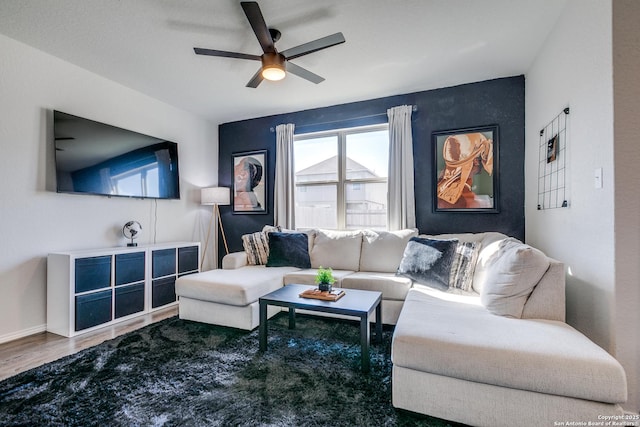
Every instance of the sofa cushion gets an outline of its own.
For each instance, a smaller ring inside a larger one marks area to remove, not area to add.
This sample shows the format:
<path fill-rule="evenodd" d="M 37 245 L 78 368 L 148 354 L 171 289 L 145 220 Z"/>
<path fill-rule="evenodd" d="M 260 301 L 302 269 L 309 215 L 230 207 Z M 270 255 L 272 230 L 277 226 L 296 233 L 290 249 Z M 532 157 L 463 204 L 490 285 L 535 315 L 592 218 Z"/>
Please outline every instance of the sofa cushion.
<path fill-rule="evenodd" d="M 407 244 L 402 259 L 398 268 L 397 274 L 411 279 L 422 284 L 444 290 L 448 289 L 451 266 L 458 240 L 447 240 L 427 239 L 416 237 L 412 237 Z"/>
<path fill-rule="evenodd" d="M 394 300 L 403 301 L 412 285 L 411 279 L 404 277 L 398 276 L 393 273 L 356 272 L 345 277 L 341 282 L 341 287 L 347 289 L 357 289 L 373 291 L 378 291 L 382 293 L 382 298 L 386 300 Z"/>
<path fill-rule="evenodd" d="M 316 285 L 315 280 L 318 269 L 305 269 L 303 270 L 299 270 L 292 272 L 286 274 L 283 279 L 283 284 L 295 284 Z M 332 272 L 335 280 L 334 287 L 340 287 L 342 282 L 343 278 L 355 272 L 349 270 L 333 270 Z"/>
<path fill-rule="evenodd" d="M 556 395 L 613 403 L 626 401 L 626 377 L 623 369 L 613 357 L 582 334 L 563 322 L 546 320 L 516 319 L 493 315 L 478 303 L 478 297 L 455 295 L 443 293 L 426 287 L 409 291 L 393 335 L 392 352 L 392 363 L 396 366 L 469 381 Z"/>
<path fill-rule="evenodd" d="M 335 270 L 344 270 L 357 271 L 359 267 L 361 247 L 362 243 L 362 231 L 343 231 L 321 230 L 315 230 L 315 237 L 313 247 L 310 254 L 312 268 L 318 268 L 321 266 Z"/>
<path fill-rule="evenodd" d="M 384 272 L 395 273 L 402 259 L 405 247 L 411 237 L 416 237 L 418 233 L 416 229 L 407 229 L 395 231 L 382 231 L 364 230 L 363 235 L 362 246 L 360 258 L 359 271 L 372 272 Z"/>
<path fill-rule="evenodd" d="M 542 252 L 515 239 L 511 238 L 492 243 L 482 253 L 491 255 L 484 259 L 485 274 L 479 278 L 480 293 L 482 304 L 491 312 L 497 315 L 521 318 L 525 303 L 534 288 L 549 267 L 549 260 Z"/>
<path fill-rule="evenodd" d="M 176 281 L 176 295 L 194 299 L 238 306 L 245 306 L 257 301 L 259 297 L 282 287 L 284 275 L 297 270 L 297 268 L 289 267 L 268 268 L 264 266 L 246 266 L 240 269 L 226 270 L 217 269 L 179 277 Z"/>
<path fill-rule="evenodd" d="M 288 266 L 302 268 L 310 268 L 311 266 L 308 248 L 308 235 L 304 233 L 272 232 L 268 233 L 269 247 L 269 254 L 267 263 L 267 267 L 281 267 Z"/>

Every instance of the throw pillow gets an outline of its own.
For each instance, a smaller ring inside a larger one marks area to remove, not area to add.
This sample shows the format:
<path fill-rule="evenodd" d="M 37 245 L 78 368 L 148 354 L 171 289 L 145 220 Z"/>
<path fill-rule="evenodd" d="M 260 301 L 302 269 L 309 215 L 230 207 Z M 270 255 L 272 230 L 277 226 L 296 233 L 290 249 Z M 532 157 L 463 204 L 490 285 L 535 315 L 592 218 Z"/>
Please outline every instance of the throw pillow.
<path fill-rule="evenodd" d="M 304 229 L 304 228 L 296 230 L 297 229 L 286 229 L 284 228 L 280 230 L 276 230 L 279 231 L 289 233 L 304 233 L 308 235 L 309 247 L 308 249 L 310 254 L 313 247 L 316 231 L 315 229 Z"/>
<path fill-rule="evenodd" d="M 442 290 L 447 290 L 449 286 L 449 278 L 453 259 L 458 240 L 445 240 L 427 239 L 416 237 L 412 237 L 407 244 L 402 259 L 398 268 L 397 274 L 411 279 L 419 283 Z"/>
<path fill-rule="evenodd" d="M 261 232 L 257 232 L 243 235 L 241 238 L 243 243 L 244 250 L 247 255 L 247 261 L 248 265 L 264 265 L 267 263 L 269 251 L 268 242 L 268 232 L 276 232 L 281 230 L 279 226 L 275 226 L 265 225 Z"/>
<path fill-rule="evenodd" d="M 474 272 L 480 247 L 480 242 L 459 242 L 456 248 L 452 263 L 449 281 L 449 287 L 467 292 L 471 292 Z"/>
<path fill-rule="evenodd" d="M 481 290 L 481 302 L 488 310 L 494 314 L 508 317 L 521 318 L 524 306 L 533 289 L 540 280 L 549 267 L 549 260 L 542 252 L 513 238 L 509 238 L 491 244 L 486 249 L 493 249 L 493 255 L 487 260 L 486 271 L 481 279 L 485 282 L 480 284 Z"/>
<path fill-rule="evenodd" d="M 254 232 L 256 233 L 246 234 L 241 236 L 244 250 L 247 255 L 247 265 L 263 265 L 267 262 L 269 251 L 267 234 L 263 232 Z"/>
<path fill-rule="evenodd" d="M 283 231 L 281 227 L 279 226 L 277 226 L 265 225 L 262 230 L 262 232 L 268 233 L 271 232 L 278 232 Z"/>
<path fill-rule="evenodd" d="M 269 251 L 268 260 L 266 264 L 267 267 L 279 267 L 288 266 L 302 268 L 310 268 L 311 264 L 308 249 L 308 236 L 304 233 L 294 233 L 273 232 L 268 233 Z"/>

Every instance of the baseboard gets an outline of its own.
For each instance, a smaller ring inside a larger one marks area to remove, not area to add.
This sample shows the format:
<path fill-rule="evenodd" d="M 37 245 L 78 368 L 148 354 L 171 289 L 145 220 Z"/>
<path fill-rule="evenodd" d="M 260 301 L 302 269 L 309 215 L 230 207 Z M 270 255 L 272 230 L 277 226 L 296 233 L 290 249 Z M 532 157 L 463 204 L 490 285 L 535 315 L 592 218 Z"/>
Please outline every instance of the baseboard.
<path fill-rule="evenodd" d="M 22 338 L 32 335 L 44 332 L 46 331 L 46 324 L 42 324 L 37 326 L 8 334 L 0 336 L 0 344 L 1 344 Z"/>

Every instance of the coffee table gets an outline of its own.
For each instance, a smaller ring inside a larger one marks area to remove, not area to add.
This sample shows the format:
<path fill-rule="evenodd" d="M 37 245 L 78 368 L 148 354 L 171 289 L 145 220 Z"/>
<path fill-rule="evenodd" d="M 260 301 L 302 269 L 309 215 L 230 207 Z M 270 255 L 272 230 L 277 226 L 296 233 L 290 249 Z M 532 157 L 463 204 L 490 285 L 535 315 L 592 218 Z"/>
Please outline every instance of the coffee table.
<path fill-rule="evenodd" d="M 306 290 L 315 288 L 314 286 L 290 284 L 259 298 L 260 323 L 259 328 L 260 351 L 267 351 L 267 305 L 279 306 L 288 308 L 289 314 L 289 329 L 295 329 L 295 310 L 299 309 L 358 317 L 360 322 L 361 366 L 363 372 L 368 372 L 370 368 L 370 359 L 369 352 L 370 338 L 369 317 L 375 309 L 376 317 L 375 327 L 376 331 L 376 341 L 381 341 L 382 335 L 381 306 L 381 292 L 368 291 L 351 289 L 345 289 L 345 295 L 336 301 L 327 301 L 315 299 L 302 298 L 298 295 Z"/>

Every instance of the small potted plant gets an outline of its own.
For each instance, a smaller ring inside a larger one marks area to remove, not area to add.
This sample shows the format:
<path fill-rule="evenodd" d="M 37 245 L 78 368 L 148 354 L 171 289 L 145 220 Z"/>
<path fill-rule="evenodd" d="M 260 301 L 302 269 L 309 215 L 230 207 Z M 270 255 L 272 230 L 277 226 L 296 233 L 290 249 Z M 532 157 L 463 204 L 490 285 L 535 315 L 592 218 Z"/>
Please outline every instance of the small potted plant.
<path fill-rule="evenodd" d="M 321 265 L 317 273 L 315 278 L 315 282 L 318 286 L 318 289 L 321 291 L 331 292 L 332 286 L 335 282 L 335 278 L 333 276 L 331 268 L 323 268 Z"/>

